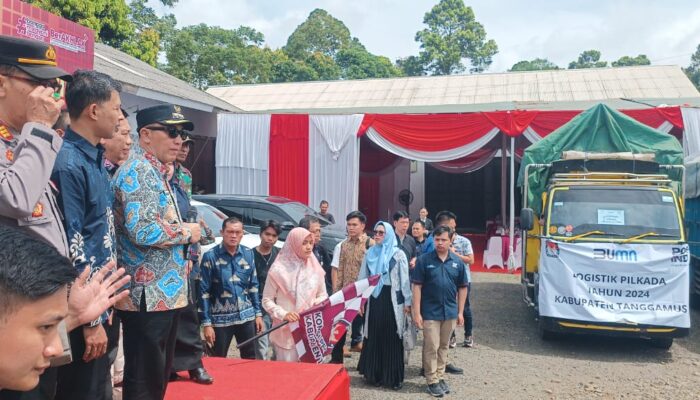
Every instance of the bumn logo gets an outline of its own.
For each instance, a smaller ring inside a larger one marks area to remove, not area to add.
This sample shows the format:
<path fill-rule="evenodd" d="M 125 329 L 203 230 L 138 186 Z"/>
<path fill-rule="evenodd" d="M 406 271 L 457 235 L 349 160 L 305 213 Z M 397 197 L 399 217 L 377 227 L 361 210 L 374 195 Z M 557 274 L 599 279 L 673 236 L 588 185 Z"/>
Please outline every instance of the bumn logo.
<path fill-rule="evenodd" d="M 617 250 L 613 249 L 593 248 L 593 258 L 597 260 L 627 261 L 628 262 L 637 262 L 637 252 L 634 250 Z"/>

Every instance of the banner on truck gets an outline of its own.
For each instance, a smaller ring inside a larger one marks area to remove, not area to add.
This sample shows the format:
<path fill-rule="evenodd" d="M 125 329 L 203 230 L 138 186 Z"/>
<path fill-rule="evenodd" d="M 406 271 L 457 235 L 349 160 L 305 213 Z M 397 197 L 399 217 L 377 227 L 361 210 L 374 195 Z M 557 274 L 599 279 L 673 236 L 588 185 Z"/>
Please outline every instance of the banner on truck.
<path fill-rule="evenodd" d="M 544 316 L 583 321 L 656 325 L 683 328 L 690 328 L 689 301 L 688 293 L 689 283 L 688 267 L 690 257 L 688 244 L 627 244 L 605 243 L 568 243 L 551 240 L 542 240 L 538 298 L 540 314 Z"/>

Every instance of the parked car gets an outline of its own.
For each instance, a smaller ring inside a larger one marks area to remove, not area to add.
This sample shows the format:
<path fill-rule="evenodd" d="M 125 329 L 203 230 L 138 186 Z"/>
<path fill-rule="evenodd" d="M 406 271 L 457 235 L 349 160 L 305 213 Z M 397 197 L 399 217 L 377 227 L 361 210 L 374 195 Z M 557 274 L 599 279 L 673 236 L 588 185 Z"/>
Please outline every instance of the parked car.
<path fill-rule="evenodd" d="M 282 231 L 279 240 L 285 240 L 289 231 L 298 225 L 299 221 L 308 214 L 318 217 L 322 228 L 322 244 L 331 253 L 336 245 L 346 237 L 345 225 L 335 225 L 331 223 L 309 207 L 299 202 L 282 197 L 270 196 L 226 195 L 213 195 L 196 195 L 192 197 L 196 200 L 213 206 L 220 210 L 228 216 L 234 216 L 242 220 L 245 230 L 252 233 L 259 233 L 259 224 L 271 219 L 279 222 L 282 226 Z"/>
<path fill-rule="evenodd" d="M 227 217 L 225 214 L 211 205 L 194 200 L 192 200 L 191 205 L 197 209 L 198 215 L 202 217 L 206 223 L 213 232 L 215 236 L 215 243 L 210 244 L 202 247 L 203 254 L 222 242 L 221 230 L 223 222 Z M 259 234 L 254 234 L 246 231 L 242 239 L 240 244 L 252 249 L 260 244 L 260 239 Z M 281 248 L 284 243 L 278 240 L 275 245 L 276 247 Z"/>

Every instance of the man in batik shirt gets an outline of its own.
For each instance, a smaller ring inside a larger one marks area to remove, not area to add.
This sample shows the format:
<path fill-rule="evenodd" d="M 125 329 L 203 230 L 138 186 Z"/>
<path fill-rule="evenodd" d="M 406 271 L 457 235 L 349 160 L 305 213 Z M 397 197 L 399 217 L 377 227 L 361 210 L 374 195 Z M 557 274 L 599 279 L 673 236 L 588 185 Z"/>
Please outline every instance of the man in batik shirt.
<path fill-rule="evenodd" d="M 113 182 L 115 197 L 114 205 L 119 249 L 118 264 L 132 276 L 130 297 L 116 305 L 123 325 L 125 368 L 123 395 L 125 400 L 136 398 L 159 400 L 164 397 L 172 364 L 179 311 L 188 304 L 188 284 L 186 266 L 185 245 L 199 243 L 201 236 L 200 224 L 183 222 L 186 216 L 180 215 L 174 194 L 166 178 L 168 163 L 174 162 L 187 131 L 194 129 L 193 123 L 186 119 L 178 106 L 162 105 L 142 109 L 137 115 L 140 151 L 119 168 Z"/>

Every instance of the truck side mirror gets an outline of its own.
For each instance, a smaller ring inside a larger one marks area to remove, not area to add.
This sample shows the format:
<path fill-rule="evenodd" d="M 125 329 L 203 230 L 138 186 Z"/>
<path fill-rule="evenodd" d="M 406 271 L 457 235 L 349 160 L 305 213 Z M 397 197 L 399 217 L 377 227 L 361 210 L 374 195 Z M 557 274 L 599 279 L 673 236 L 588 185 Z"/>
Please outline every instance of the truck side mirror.
<path fill-rule="evenodd" d="M 534 225 L 534 211 L 530 208 L 523 208 L 520 213 L 520 225 L 521 229 L 528 231 L 532 229 Z"/>

